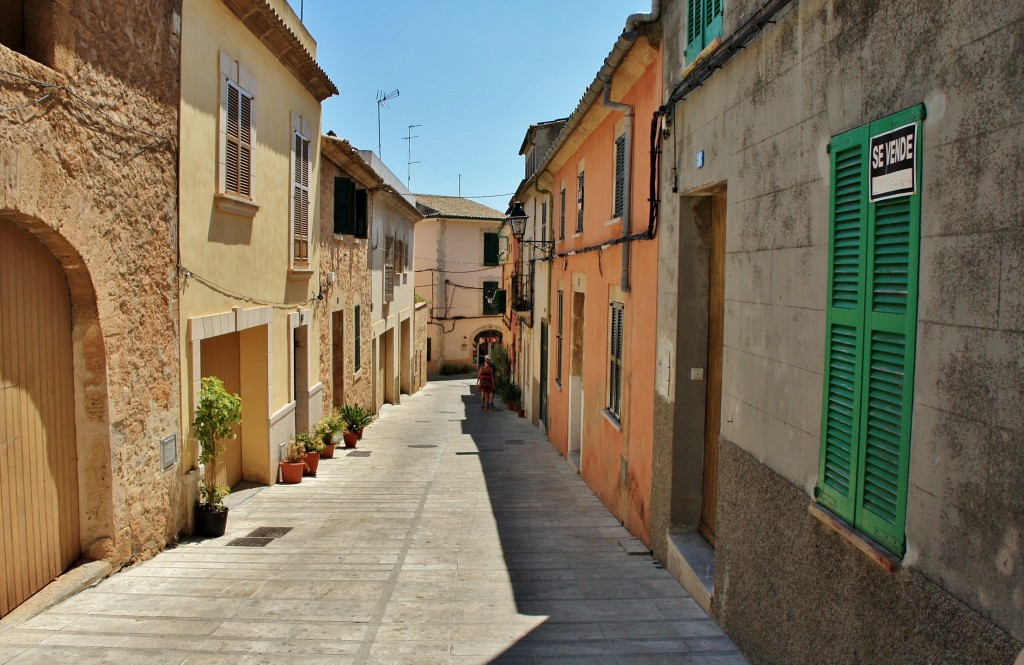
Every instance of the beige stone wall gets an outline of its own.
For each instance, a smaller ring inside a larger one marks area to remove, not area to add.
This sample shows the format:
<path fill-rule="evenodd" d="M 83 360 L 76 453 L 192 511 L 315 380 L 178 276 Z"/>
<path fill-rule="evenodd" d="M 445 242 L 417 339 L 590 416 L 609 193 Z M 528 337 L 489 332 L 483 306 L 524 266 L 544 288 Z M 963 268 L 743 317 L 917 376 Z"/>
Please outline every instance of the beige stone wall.
<path fill-rule="evenodd" d="M 0 108 L 25 107 L 0 115 L 0 224 L 12 224 L 30 231 L 54 254 L 66 273 L 72 297 L 75 407 L 80 489 L 82 555 L 106 559 L 115 565 L 150 556 L 172 540 L 185 523 L 190 509 L 183 490 L 181 462 L 165 471 L 161 470 L 159 440 L 177 434 L 180 457 L 177 300 L 175 276 L 176 164 L 180 4 L 179 0 L 78 0 L 65 9 L 55 3 L 38 3 L 49 15 L 30 52 L 37 60 L 0 46 L 0 68 L 14 74 L 0 73 Z"/>
<path fill-rule="evenodd" d="M 371 287 L 369 253 L 369 240 L 333 234 L 334 204 L 334 178 L 339 177 L 353 177 L 325 158 L 321 163 L 320 178 L 320 262 L 324 299 L 316 303 L 314 315 L 322 321 L 319 328 L 320 342 L 319 373 L 323 388 L 324 412 L 342 403 L 354 403 L 369 409 L 373 407 L 371 333 Z M 361 366 L 359 372 L 354 371 L 355 363 L 353 312 L 356 305 L 361 307 Z M 339 348 L 343 354 L 342 372 L 335 376 L 335 356 Z M 341 314 L 341 345 L 335 344 L 337 313 Z M 332 271 L 335 275 L 335 284 L 328 284 L 326 275 Z"/>
<path fill-rule="evenodd" d="M 415 365 L 414 370 L 414 393 L 426 384 L 428 375 L 426 353 L 427 325 L 429 318 L 428 303 L 422 302 L 416 305 L 414 316 L 414 334 L 413 353 Z"/>

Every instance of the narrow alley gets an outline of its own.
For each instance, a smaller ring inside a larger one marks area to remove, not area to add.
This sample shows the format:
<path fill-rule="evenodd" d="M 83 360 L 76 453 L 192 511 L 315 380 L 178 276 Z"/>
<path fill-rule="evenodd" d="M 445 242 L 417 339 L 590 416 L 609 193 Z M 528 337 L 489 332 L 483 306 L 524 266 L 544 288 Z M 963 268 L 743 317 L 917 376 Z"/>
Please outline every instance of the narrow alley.
<path fill-rule="evenodd" d="M 14 665 L 33 663 L 300 663 L 304 665 L 361 663 L 696 663 L 737 664 L 746 662 L 733 643 L 606 509 L 537 430 L 505 409 L 482 411 L 468 379 L 430 382 L 422 391 L 385 410 L 356 448 L 321 463 L 318 475 L 301 483 L 248 490 L 232 494 L 227 533 L 222 538 L 182 542 L 17 626 L 0 629 L 0 663 Z"/>

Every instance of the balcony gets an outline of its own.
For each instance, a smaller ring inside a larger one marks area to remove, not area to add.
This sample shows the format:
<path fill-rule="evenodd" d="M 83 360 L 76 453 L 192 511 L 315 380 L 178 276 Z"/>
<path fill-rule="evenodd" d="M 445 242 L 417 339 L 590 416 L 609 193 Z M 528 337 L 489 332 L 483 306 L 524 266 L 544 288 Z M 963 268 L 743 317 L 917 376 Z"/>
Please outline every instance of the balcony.
<path fill-rule="evenodd" d="M 527 272 L 514 274 L 512 276 L 512 310 L 517 313 L 532 313 L 534 301 L 533 278 L 532 264 Z"/>

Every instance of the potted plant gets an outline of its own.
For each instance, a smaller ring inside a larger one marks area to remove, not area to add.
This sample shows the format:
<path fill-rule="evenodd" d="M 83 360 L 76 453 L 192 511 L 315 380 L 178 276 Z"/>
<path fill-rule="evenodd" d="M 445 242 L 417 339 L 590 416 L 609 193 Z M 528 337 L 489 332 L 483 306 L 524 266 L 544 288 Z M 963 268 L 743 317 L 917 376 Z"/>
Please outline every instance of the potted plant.
<path fill-rule="evenodd" d="M 303 474 L 305 467 L 305 447 L 295 441 L 294 436 L 286 446 L 284 459 L 279 462 L 281 473 L 282 483 L 295 484 L 301 483 Z"/>
<path fill-rule="evenodd" d="M 521 388 L 517 385 L 512 383 L 506 383 L 503 387 L 503 391 L 501 395 L 502 399 L 505 403 L 509 410 L 518 412 L 519 410 L 522 394 Z"/>
<path fill-rule="evenodd" d="M 324 444 L 321 438 L 314 434 L 306 433 L 295 434 L 295 441 L 305 449 L 305 463 L 306 467 L 305 474 L 315 478 L 320 460 L 320 454 L 324 448 Z"/>
<path fill-rule="evenodd" d="M 343 440 L 346 448 L 355 448 L 358 440 L 358 430 L 361 426 L 362 420 L 360 413 L 360 407 L 346 404 L 341 407 L 340 412 L 340 416 L 344 424 Z"/>
<path fill-rule="evenodd" d="M 218 458 L 224 447 L 221 441 L 225 439 L 234 439 L 237 435 L 233 428 L 241 423 L 242 402 L 240 397 L 227 391 L 218 377 L 203 377 L 193 425 L 193 434 L 201 446 L 199 460 L 204 466 L 204 476 L 199 488 L 199 502 L 195 508 L 196 529 L 199 533 L 212 537 L 222 536 L 226 528 L 228 509 L 222 501 L 231 489 L 215 484 Z"/>
<path fill-rule="evenodd" d="M 314 434 L 321 439 L 325 447 L 321 453 L 321 459 L 329 459 L 333 458 L 336 445 L 342 442 L 342 433 L 344 429 L 344 424 L 336 410 L 329 415 L 322 418 L 315 424 Z"/>
<path fill-rule="evenodd" d="M 357 439 L 361 440 L 363 436 L 363 429 L 373 421 L 373 414 L 359 406 L 356 404 L 354 411 L 354 418 L 356 425 L 356 429 Z"/>

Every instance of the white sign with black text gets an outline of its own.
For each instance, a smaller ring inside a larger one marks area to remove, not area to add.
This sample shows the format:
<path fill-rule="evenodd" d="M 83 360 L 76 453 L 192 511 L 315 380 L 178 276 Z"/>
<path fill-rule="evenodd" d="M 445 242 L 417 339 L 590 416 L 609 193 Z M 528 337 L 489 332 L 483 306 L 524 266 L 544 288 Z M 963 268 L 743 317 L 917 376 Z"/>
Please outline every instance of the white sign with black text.
<path fill-rule="evenodd" d="M 916 191 L 917 123 L 911 123 L 881 134 L 871 137 L 870 146 L 870 198 L 872 202 L 904 196 L 913 195 Z"/>

